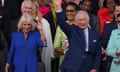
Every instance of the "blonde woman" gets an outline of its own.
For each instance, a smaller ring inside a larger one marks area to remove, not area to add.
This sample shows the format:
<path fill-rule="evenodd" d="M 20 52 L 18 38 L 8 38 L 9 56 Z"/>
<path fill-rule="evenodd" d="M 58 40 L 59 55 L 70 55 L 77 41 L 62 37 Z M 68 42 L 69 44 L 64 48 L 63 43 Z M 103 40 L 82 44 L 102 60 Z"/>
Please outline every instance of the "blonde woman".
<path fill-rule="evenodd" d="M 34 9 L 32 13 L 33 18 L 34 18 L 37 23 L 41 22 L 41 29 L 40 27 L 41 31 L 40 29 L 41 33 L 40 31 L 41 37 L 41 38 L 46 45 L 47 43 L 47 47 L 43 48 L 42 51 L 42 62 L 44 62 L 45 66 L 45 72 L 51 72 L 51 61 L 52 57 L 54 57 L 53 53 L 54 55 L 53 51 L 53 47 L 51 33 L 50 28 L 49 24 L 50 25 L 47 20 L 42 17 L 41 14 L 38 9 L 39 9 L 39 4 L 36 2 L 34 2 Z"/>
<path fill-rule="evenodd" d="M 13 62 L 14 66 L 14 72 L 38 72 L 37 56 L 36 53 L 37 55 L 36 51 L 37 53 L 37 47 L 38 45 L 42 47 L 44 46 L 40 36 L 40 33 L 35 31 L 34 32 L 35 26 L 36 24 L 34 22 L 31 16 L 27 14 L 25 14 L 22 16 L 21 17 L 18 24 L 18 32 L 14 32 L 12 35 L 11 44 L 9 52 L 7 58 L 7 62 L 5 68 L 5 72 L 8 72 L 9 68 L 11 63 Z M 39 24 L 37 26 L 39 32 L 40 28 Z"/>

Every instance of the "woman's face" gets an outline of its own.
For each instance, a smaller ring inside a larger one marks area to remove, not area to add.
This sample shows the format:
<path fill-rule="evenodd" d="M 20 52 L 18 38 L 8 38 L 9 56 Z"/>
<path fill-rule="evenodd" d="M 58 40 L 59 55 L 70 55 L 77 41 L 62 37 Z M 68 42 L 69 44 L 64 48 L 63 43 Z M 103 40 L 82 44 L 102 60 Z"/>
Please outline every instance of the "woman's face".
<path fill-rule="evenodd" d="M 82 9 L 88 12 L 92 10 L 91 2 L 89 0 L 87 1 L 88 0 L 84 1 L 81 5 L 81 9 Z"/>
<path fill-rule="evenodd" d="M 74 20 L 76 12 L 75 8 L 73 6 L 69 5 L 66 7 L 66 14 L 67 20 L 71 20 L 69 21 Z"/>
<path fill-rule="evenodd" d="M 114 11 L 115 3 L 115 1 L 113 0 L 107 0 L 107 1 L 106 5 L 109 10 L 110 11 Z"/>
<path fill-rule="evenodd" d="M 23 22 L 22 24 L 22 28 L 21 26 L 23 32 L 26 33 L 28 33 L 31 29 L 32 25 L 28 22 Z"/>
<path fill-rule="evenodd" d="M 114 12 L 114 17 L 117 18 L 117 16 L 120 12 L 120 6 L 117 6 L 116 4 Z"/>

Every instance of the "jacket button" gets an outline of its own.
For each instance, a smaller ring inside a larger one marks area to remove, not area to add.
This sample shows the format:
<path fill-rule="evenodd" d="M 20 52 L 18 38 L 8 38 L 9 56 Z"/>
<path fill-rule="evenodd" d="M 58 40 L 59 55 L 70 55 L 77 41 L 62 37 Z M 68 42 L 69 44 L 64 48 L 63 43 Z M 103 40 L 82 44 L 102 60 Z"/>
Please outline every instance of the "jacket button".
<path fill-rule="evenodd" d="M 81 57 L 84 59 L 86 59 L 86 56 L 84 55 Z"/>

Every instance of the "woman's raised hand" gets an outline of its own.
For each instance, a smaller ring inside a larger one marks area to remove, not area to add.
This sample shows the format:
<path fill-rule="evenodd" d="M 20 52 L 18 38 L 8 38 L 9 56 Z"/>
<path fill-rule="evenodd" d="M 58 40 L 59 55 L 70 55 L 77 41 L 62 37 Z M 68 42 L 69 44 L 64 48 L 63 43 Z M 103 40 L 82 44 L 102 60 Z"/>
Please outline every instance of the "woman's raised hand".
<path fill-rule="evenodd" d="M 61 9 L 62 7 L 62 0 L 52 0 L 54 5 L 55 5 L 57 10 Z"/>

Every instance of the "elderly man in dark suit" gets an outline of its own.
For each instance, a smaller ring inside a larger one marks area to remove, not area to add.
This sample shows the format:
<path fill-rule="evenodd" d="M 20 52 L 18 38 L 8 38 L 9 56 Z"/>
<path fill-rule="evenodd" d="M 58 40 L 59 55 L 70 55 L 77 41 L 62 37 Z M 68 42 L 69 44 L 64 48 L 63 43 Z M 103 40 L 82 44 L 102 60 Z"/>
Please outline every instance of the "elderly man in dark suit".
<path fill-rule="evenodd" d="M 97 32 L 94 31 L 88 28 L 89 21 L 89 17 L 87 12 L 83 11 L 82 10 L 77 13 L 75 18 L 76 22 L 76 25 L 73 25 L 69 26 L 65 21 L 65 16 L 63 12 L 62 14 L 61 4 L 60 4 L 62 0 L 57 0 L 57 3 L 56 0 L 54 0 L 55 6 L 56 4 L 57 14 L 57 22 L 66 34 L 68 37 L 69 43 L 69 47 L 67 48 L 69 48 L 65 55 L 65 57 L 62 64 L 61 65 L 61 71 L 64 72 L 99 72 L 100 65 L 101 59 L 101 53 L 100 38 Z"/>

